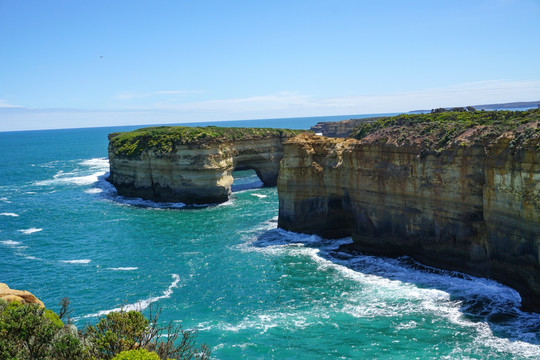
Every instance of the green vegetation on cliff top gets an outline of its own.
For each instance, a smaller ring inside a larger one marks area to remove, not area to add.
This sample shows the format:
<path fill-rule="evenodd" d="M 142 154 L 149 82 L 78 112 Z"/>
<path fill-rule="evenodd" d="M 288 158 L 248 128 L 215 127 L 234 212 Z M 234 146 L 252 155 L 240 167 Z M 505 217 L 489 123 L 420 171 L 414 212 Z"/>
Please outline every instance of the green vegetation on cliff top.
<path fill-rule="evenodd" d="M 438 110 L 423 114 L 404 114 L 391 117 L 382 118 L 374 122 L 361 124 L 354 129 L 350 136 L 360 140 L 370 135 L 382 138 L 392 138 L 399 144 L 404 144 L 420 137 L 425 144 L 432 149 L 438 151 L 443 150 L 454 140 L 464 134 L 467 130 L 478 127 L 482 127 L 482 131 L 475 134 L 477 140 L 484 140 L 489 141 L 496 138 L 506 132 L 511 131 L 515 133 L 515 144 L 520 145 L 531 142 L 537 143 L 540 137 L 540 129 L 536 125 L 540 120 L 540 109 L 533 109 L 526 111 L 480 111 L 461 109 L 457 111 L 450 111 Z"/>
<path fill-rule="evenodd" d="M 143 128 L 128 132 L 115 133 L 109 134 L 109 138 L 111 149 L 115 155 L 130 157 L 134 157 L 138 156 L 146 149 L 152 149 L 157 153 L 162 155 L 169 154 L 175 151 L 175 146 L 181 144 L 197 144 L 221 142 L 279 137 L 284 138 L 291 137 L 306 130 L 275 129 L 273 128 L 255 128 L 221 127 L 212 126 L 202 127 L 169 126 Z"/>

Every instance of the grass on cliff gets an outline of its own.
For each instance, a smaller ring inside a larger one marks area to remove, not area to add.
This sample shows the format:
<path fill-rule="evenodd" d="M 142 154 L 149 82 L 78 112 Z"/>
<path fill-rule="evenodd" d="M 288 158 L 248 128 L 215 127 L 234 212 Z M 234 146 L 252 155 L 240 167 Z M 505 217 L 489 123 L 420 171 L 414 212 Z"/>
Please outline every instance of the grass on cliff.
<path fill-rule="evenodd" d="M 422 138 L 425 144 L 437 151 L 444 150 L 450 143 L 468 130 L 481 126 L 483 130 L 477 135 L 479 140 L 490 141 L 506 132 L 511 131 L 515 132 L 515 140 L 509 145 L 518 146 L 532 142 L 537 143 L 540 136 L 540 129 L 530 124 L 540 122 L 540 109 L 532 109 L 527 111 L 444 111 L 421 114 L 404 114 L 396 116 L 383 118 L 371 123 L 363 123 L 356 127 L 351 136 L 359 140 L 373 134 L 378 134 L 382 137 L 393 137 L 399 145 L 407 142 L 413 138 Z"/>
<path fill-rule="evenodd" d="M 150 127 L 138 129 L 130 132 L 114 133 L 109 135 L 110 144 L 115 155 L 130 157 L 137 157 L 146 149 L 153 149 L 157 154 L 164 155 L 169 154 L 175 151 L 175 145 L 184 144 L 196 144 L 220 142 L 266 138 L 273 137 L 290 137 L 305 131 L 303 130 L 277 129 L 271 128 L 255 128 L 221 127 L 212 126 L 202 127 L 168 126 L 162 126 L 158 127 Z"/>

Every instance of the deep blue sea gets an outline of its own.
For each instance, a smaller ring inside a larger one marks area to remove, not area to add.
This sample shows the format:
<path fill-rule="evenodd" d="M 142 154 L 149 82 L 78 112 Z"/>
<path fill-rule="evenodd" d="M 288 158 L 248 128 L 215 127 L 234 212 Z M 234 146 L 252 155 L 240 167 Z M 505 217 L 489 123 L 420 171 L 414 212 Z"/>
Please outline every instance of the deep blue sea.
<path fill-rule="evenodd" d="M 119 308 L 148 310 L 150 305 L 162 307 L 161 319 L 180 323 L 184 328 L 198 330 L 198 342 L 209 346 L 215 359 L 540 359 L 540 315 L 519 311 L 519 296 L 515 291 L 496 282 L 421 266 L 408 258 L 391 259 L 362 255 L 353 256 L 340 250 L 338 245 L 350 243 L 351 239 L 330 240 L 277 230 L 278 201 L 276 188 L 263 188 L 253 172 L 235 172 L 234 193 L 229 202 L 216 206 L 187 208 L 180 204 L 161 204 L 120 197 L 105 179 L 109 170 L 107 158 L 107 133 L 138 128 L 122 127 L 0 133 L 0 280 L 15 289 L 29 290 L 55 311 L 62 297 L 70 298 L 77 326 L 95 322 L 99 316 Z M 257 120 L 213 125 L 307 128 L 319 121 L 338 120 L 346 117 Z"/>

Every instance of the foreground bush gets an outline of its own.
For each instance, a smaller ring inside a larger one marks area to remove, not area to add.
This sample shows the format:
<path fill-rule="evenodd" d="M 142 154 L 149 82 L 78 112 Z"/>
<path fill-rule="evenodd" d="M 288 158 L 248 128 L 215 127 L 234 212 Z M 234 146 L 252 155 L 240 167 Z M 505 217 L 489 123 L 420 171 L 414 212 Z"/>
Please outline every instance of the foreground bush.
<path fill-rule="evenodd" d="M 160 360 L 159 356 L 155 353 L 144 349 L 141 349 L 137 350 L 132 350 L 124 351 L 120 353 L 111 360 Z"/>
<path fill-rule="evenodd" d="M 44 309 L 35 304 L 27 304 L 23 305 L 17 302 L 13 302 L 9 304 L 4 301 L 0 300 L 0 359 L 53 359 L 57 360 L 88 359 L 88 353 L 82 344 L 78 336 L 71 333 L 69 327 L 65 326 L 57 315 L 50 310 Z"/>
<path fill-rule="evenodd" d="M 147 319 L 138 311 L 123 311 L 111 313 L 100 319 L 97 324 L 88 326 L 80 332 L 71 325 L 65 325 L 56 313 L 33 304 L 7 303 L 0 299 L 0 359 L 31 360 L 37 359 L 44 360 L 129 360 L 133 359 L 152 360 L 209 360 L 210 350 L 204 345 L 197 347 L 195 343 L 195 332 L 185 330 L 170 323 L 163 325 L 159 321 L 159 312 L 151 313 Z M 70 311 L 66 310 L 69 301 L 63 299 L 60 313 L 63 319 Z"/>

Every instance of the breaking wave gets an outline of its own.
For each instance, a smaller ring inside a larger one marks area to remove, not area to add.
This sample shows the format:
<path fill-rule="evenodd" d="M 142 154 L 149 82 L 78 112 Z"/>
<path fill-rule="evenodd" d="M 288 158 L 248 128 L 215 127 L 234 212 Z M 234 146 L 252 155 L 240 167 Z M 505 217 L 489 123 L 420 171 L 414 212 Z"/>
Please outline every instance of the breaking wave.
<path fill-rule="evenodd" d="M 115 268 L 108 268 L 109 270 L 118 271 L 129 271 L 138 270 L 138 267 L 117 267 Z"/>
<path fill-rule="evenodd" d="M 0 216 L 18 217 L 19 217 L 19 215 L 15 213 L 0 213 Z"/>
<path fill-rule="evenodd" d="M 35 186 L 69 185 L 84 186 L 93 184 L 98 182 L 99 177 L 105 174 L 109 169 L 109 161 L 105 158 L 96 158 L 92 159 L 88 159 L 78 163 L 79 167 L 70 171 L 59 170 L 52 179 L 33 182 Z"/>
<path fill-rule="evenodd" d="M 39 232 L 43 230 L 42 228 L 28 228 L 30 229 L 25 229 L 17 230 L 23 234 L 28 235 L 34 233 Z"/>
<path fill-rule="evenodd" d="M 487 346 L 525 358 L 540 358 L 540 314 L 523 312 L 520 308 L 521 299 L 517 291 L 491 280 L 424 266 L 407 257 L 394 259 L 346 253 L 340 246 L 353 242 L 351 238 L 328 240 L 314 235 L 298 234 L 275 228 L 275 224 L 270 221 L 260 225 L 263 233 L 238 246 L 238 250 L 259 252 L 272 256 L 288 256 L 308 258 L 323 272 L 338 272 L 340 279 L 348 279 L 358 284 L 360 290 L 341 293 L 342 312 L 360 319 L 385 317 L 398 319 L 408 315 L 420 319 L 426 314 L 476 332 L 475 340 L 469 349 L 454 350 L 453 356 L 462 357 L 475 352 L 479 348 Z M 275 314 L 266 314 L 272 316 L 246 319 L 236 324 L 204 324 L 203 328 L 208 326 L 217 327 L 221 330 L 236 331 L 249 327 L 265 330 L 276 325 L 282 327 L 285 320 Z M 411 329 L 420 325 L 409 319 L 394 326 L 398 330 Z"/>
<path fill-rule="evenodd" d="M 87 264 L 91 262 L 91 260 L 89 259 L 79 259 L 75 260 L 60 260 L 61 263 L 74 264 Z"/>
<path fill-rule="evenodd" d="M 163 299 L 169 298 L 173 294 L 173 289 L 178 287 L 180 279 L 179 275 L 172 273 L 173 281 L 161 296 L 151 297 L 146 299 L 140 300 L 132 304 L 124 305 L 126 306 L 105 310 L 99 311 L 95 313 L 84 315 L 83 318 L 87 318 L 98 317 L 108 314 L 112 312 L 129 311 L 135 310 L 136 311 L 141 311 L 149 307 L 151 304 Z"/>

